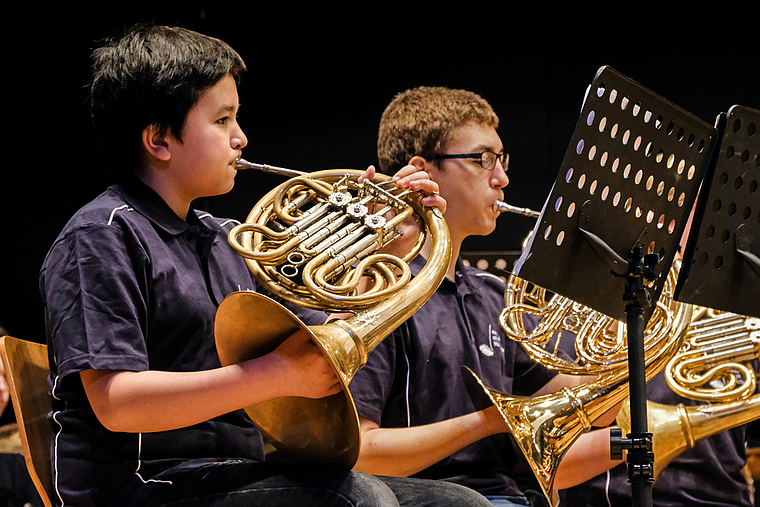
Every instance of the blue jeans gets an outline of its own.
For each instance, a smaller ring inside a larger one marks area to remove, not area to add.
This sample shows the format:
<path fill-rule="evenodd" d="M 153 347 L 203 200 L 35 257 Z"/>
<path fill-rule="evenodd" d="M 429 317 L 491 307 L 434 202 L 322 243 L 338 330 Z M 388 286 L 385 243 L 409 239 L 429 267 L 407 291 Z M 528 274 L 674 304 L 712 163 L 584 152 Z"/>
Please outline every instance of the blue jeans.
<path fill-rule="evenodd" d="M 526 506 L 530 507 L 530 503 L 526 497 L 517 496 L 497 495 L 486 495 L 486 499 L 495 507 L 521 507 Z"/>
<path fill-rule="evenodd" d="M 484 507 L 492 507 L 491 503 L 482 495 L 467 487 L 439 480 L 389 477 L 381 476 L 377 478 L 384 482 L 394 493 L 400 507 L 433 507 L 440 506 L 447 507 L 451 506 Z"/>
<path fill-rule="evenodd" d="M 110 506 L 137 505 L 144 507 L 299 507 L 493 507 L 482 495 L 468 488 L 440 481 L 387 477 L 377 477 L 362 473 L 345 471 L 317 465 L 298 465 L 287 463 L 262 463 L 245 460 L 228 460 L 218 461 L 205 460 L 186 462 L 150 478 L 150 482 L 137 481 L 114 501 Z"/>

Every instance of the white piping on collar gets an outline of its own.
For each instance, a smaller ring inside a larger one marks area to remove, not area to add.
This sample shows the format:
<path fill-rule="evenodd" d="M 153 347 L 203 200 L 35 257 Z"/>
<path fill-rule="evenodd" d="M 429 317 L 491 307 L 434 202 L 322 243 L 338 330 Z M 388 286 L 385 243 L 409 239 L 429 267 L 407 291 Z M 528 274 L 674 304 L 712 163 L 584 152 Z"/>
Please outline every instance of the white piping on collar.
<path fill-rule="evenodd" d="M 121 206 L 113 209 L 110 216 L 108 221 L 108 225 L 112 225 L 111 224 L 115 215 L 117 211 L 124 209 L 128 211 L 133 211 L 133 208 L 126 204 L 125 204 Z"/>

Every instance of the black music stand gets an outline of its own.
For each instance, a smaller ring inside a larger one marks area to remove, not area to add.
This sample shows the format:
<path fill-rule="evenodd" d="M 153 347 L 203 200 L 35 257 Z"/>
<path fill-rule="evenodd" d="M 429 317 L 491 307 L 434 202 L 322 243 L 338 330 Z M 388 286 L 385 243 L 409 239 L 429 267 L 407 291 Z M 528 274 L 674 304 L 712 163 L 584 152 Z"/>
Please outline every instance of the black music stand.
<path fill-rule="evenodd" d="M 718 117 L 717 124 L 722 134 L 720 148 L 715 151 L 713 169 L 705 178 L 693 220 L 691 231 L 684 255 L 684 263 L 675 294 L 676 300 L 711 308 L 760 318 L 760 187 L 760 111 L 737 105 Z"/>
<path fill-rule="evenodd" d="M 538 285 L 627 323 L 631 411 L 631 429 L 628 458 L 633 505 L 650 507 L 654 457 L 647 426 L 643 332 L 663 289 L 663 285 L 674 259 L 703 175 L 717 140 L 716 129 L 610 68 L 602 66 L 593 80 L 557 179 L 526 248 L 515 267 L 515 274 Z"/>

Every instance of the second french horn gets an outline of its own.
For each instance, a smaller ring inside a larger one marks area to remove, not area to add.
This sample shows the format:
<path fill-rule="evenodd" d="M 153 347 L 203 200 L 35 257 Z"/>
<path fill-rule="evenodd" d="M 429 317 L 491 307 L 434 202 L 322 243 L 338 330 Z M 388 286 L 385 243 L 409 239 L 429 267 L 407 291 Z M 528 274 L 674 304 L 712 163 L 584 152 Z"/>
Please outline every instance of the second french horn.
<path fill-rule="evenodd" d="M 495 405 L 503 416 L 548 500 L 555 506 L 558 500 L 554 484 L 558 467 L 567 450 L 582 434 L 590 429 L 594 421 L 626 399 L 628 394 L 627 338 L 624 324 L 560 295 L 553 294 L 513 275 L 507 281 L 505 307 L 500 318 L 500 323 L 508 337 L 518 341 L 533 359 L 550 369 L 567 374 L 596 376 L 593 380 L 571 389 L 565 388 L 555 393 L 537 397 L 514 396 L 496 391 L 482 384 L 475 374 L 465 368 L 464 377 L 477 408 Z M 646 376 L 649 380 L 664 368 L 682 344 L 691 319 L 692 306 L 675 302 L 672 297 L 681 262 L 677 261 L 672 266 L 657 306 L 644 331 Z M 570 348 L 562 344 L 563 339 L 572 340 Z"/>

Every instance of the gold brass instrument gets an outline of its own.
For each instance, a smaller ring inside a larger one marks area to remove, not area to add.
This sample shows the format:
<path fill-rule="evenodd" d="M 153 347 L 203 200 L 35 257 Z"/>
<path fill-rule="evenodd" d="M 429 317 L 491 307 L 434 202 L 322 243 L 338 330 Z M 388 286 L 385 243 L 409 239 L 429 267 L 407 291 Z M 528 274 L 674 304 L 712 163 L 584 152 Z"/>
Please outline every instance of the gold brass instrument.
<path fill-rule="evenodd" d="M 376 304 L 402 288 L 411 279 L 407 263 L 419 253 L 425 238 L 425 229 L 420 213 L 415 214 L 413 206 L 406 201 L 411 192 L 397 190 L 390 179 L 381 175 L 379 183 L 367 182 L 360 184 L 355 181 L 358 172 L 335 170 L 309 174 L 240 160 L 237 166 L 241 168 L 254 168 L 291 177 L 288 181 L 272 190 L 253 208 L 246 221 L 233 229 L 230 234 L 230 245 L 239 255 L 243 256 L 254 275 L 270 292 L 306 308 L 343 311 L 362 309 Z M 420 234 L 413 248 L 403 259 L 375 253 L 379 247 L 392 241 L 399 235 L 397 227 L 411 216 L 418 221 Z M 372 274 L 373 286 L 361 294 L 356 293 L 362 275 Z M 385 217 L 387 212 L 396 212 L 390 220 Z M 352 263 L 362 260 L 360 265 L 352 268 Z M 393 270 L 401 271 L 401 276 L 397 278 Z M 306 211 L 301 210 L 305 205 L 312 206 Z"/>
<path fill-rule="evenodd" d="M 484 408 L 489 402 L 498 408 L 531 467 L 545 495 L 553 506 L 558 502 L 557 493 L 553 486 L 558 466 L 563 456 L 580 435 L 590 429 L 594 421 L 623 401 L 628 395 L 627 337 L 623 323 L 556 294 L 547 299 L 547 291 L 513 275 L 508 281 L 505 293 L 505 308 L 500 317 L 500 323 L 509 337 L 519 342 L 533 359 L 558 372 L 577 375 L 597 375 L 596 379 L 571 389 L 564 388 L 555 393 L 537 397 L 512 396 L 487 388 L 471 371 L 465 377 L 477 407 Z M 658 374 L 680 347 L 685 337 L 692 311 L 691 305 L 674 302 L 672 297 L 681 263 L 676 260 L 670 270 L 657 306 L 644 332 L 647 380 Z M 562 358 L 558 353 L 562 349 L 560 340 L 569 335 L 574 341 L 576 360 Z M 525 322 L 528 314 L 539 319 L 535 328 Z"/>
<path fill-rule="evenodd" d="M 701 405 L 686 406 L 681 403 L 677 405 L 668 405 L 647 401 L 648 427 L 653 434 L 654 470 L 655 479 L 672 460 L 682 452 L 691 448 L 701 439 L 752 421 L 760 417 L 760 394 L 755 394 L 756 375 L 751 363 L 760 353 L 760 319 L 715 311 L 700 307 L 694 309 L 694 316 L 683 347 L 668 363 L 666 370 L 666 380 L 674 391 L 683 397 L 709 402 Z M 617 421 L 623 432 L 630 432 L 630 406 L 625 402 L 618 416 Z"/>
<path fill-rule="evenodd" d="M 245 258 L 251 272 L 262 285 L 279 297 L 311 309 L 352 312 L 349 318 L 309 327 L 286 308 L 269 298 L 253 292 L 241 291 L 229 295 L 218 307 L 215 325 L 217 348 L 222 365 L 234 364 L 268 354 L 296 331 L 302 330 L 308 333 L 332 364 L 341 382 L 343 392 L 323 398 L 281 397 L 247 407 L 246 411 L 265 437 L 278 449 L 297 459 L 325 462 L 351 469 L 357 460 L 360 446 L 359 420 L 348 385 L 376 345 L 418 309 L 435 291 L 443 279 L 451 257 L 451 240 L 441 211 L 422 206 L 420 193 L 398 189 L 385 175 L 378 175 L 371 181 L 358 182 L 361 171 L 339 169 L 306 173 L 239 160 L 238 169 L 252 168 L 284 175 L 291 178 L 269 192 L 254 206 L 245 222 L 230 231 L 228 239 L 233 249 Z M 377 251 L 399 236 L 398 225 L 411 217 L 418 222 L 420 233 L 411 252 L 403 259 Z M 427 234 L 432 245 L 428 261 L 419 274 L 412 279 L 406 262 L 419 252 Z"/>
<path fill-rule="evenodd" d="M 754 394 L 756 389 L 756 376 L 751 361 L 760 357 L 760 319 L 698 307 L 695 311 L 683 349 L 666 365 L 667 381 L 672 390 L 683 397 L 714 403 L 748 398 Z"/>

